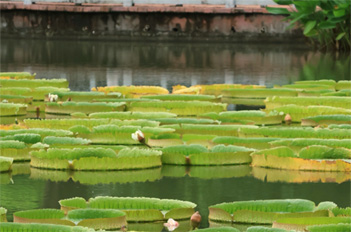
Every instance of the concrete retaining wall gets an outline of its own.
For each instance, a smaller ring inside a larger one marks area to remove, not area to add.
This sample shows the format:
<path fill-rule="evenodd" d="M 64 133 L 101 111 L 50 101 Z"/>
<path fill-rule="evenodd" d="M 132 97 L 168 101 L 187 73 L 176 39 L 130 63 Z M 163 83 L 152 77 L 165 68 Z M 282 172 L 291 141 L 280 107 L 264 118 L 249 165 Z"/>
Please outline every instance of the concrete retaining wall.
<path fill-rule="evenodd" d="M 300 30 L 287 30 L 288 23 L 281 21 L 285 16 L 268 14 L 264 8 L 242 8 L 208 7 L 188 6 L 184 7 L 166 6 L 141 6 L 127 7 L 111 5 L 93 5 L 77 6 L 73 4 L 44 4 L 24 5 L 20 3 L 1 4 L 0 28 L 2 37 L 49 38 L 99 39 L 120 40 L 187 40 L 221 41 L 244 42 L 272 42 L 301 41 L 303 37 Z"/>

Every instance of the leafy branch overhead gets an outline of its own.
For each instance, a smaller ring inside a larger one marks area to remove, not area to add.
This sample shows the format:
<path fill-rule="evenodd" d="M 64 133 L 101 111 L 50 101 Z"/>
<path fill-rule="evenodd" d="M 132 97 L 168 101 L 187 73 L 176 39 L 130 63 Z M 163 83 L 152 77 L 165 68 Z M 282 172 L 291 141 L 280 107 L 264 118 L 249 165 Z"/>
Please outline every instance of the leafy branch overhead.
<path fill-rule="evenodd" d="M 311 1 L 301 0 L 274 0 L 277 4 L 282 5 L 290 6 L 290 9 L 278 7 L 266 7 L 267 11 L 274 14 L 281 14 L 288 15 L 284 20 L 290 20 L 290 28 L 297 26 L 302 28 L 304 36 L 311 38 L 312 43 L 319 46 L 320 50 L 329 50 L 350 51 L 350 11 L 351 1 L 347 0 L 315 0 Z"/>

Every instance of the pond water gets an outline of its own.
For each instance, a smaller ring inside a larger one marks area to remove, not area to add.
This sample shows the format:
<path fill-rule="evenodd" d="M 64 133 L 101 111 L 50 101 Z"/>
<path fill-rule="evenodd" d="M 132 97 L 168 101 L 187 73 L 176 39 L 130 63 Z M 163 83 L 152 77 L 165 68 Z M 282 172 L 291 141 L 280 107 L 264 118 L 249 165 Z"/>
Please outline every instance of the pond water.
<path fill-rule="evenodd" d="M 230 83 L 257 84 L 270 86 L 288 84 L 298 80 L 327 79 L 341 80 L 350 78 L 350 57 L 322 54 L 306 50 L 303 46 L 277 45 L 243 45 L 239 44 L 187 43 L 174 44 L 148 43 L 79 42 L 75 41 L 4 40 L 1 41 L 1 72 L 12 71 L 27 71 L 37 73 L 37 78 L 68 78 L 71 90 L 88 91 L 91 87 L 110 85 L 158 85 L 171 90 L 173 85 L 179 84 L 188 86 L 196 84 Z M 86 198 L 103 195 L 139 197 L 139 196 L 187 200 L 196 203 L 200 212 L 203 216 L 201 227 L 209 227 L 207 206 L 223 202 L 260 199 L 282 199 L 299 198 L 312 200 L 317 204 L 322 201 L 333 201 L 342 207 L 351 206 L 350 197 L 351 182 L 349 174 L 287 171 L 253 168 L 246 166 L 205 167 L 190 167 L 165 166 L 161 168 L 136 171 L 102 172 L 80 172 L 48 171 L 32 168 L 25 164 L 16 164 L 12 174 L 0 174 L 0 205 L 8 209 L 8 219 L 12 221 L 12 213 L 19 210 L 39 208 L 58 208 L 60 199 L 78 196 Z"/>

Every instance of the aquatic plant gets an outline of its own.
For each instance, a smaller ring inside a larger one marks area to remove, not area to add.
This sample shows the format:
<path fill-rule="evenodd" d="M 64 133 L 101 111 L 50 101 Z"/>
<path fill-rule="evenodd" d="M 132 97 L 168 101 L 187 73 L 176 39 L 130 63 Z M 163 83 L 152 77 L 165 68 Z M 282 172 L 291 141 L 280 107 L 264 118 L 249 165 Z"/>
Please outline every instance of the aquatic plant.
<path fill-rule="evenodd" d="M 327 225 L 343 223 L 343 224 L 347 224 L 351 225 L 351 217 L 344 217 L 346 218 L 338 217 L 321 217 L 315 216 L 317 217 L 303 218 L 297 218 L 293 217 L 289 218 L 280 218 L 276 220 L 273 224 L 273 228 L 289 229 L 292 230 L 302 231 L 306 230 L 307 227 L 313 225 Z"/>
<path fill-rule="evenodd" d="M 351 88 L 351 81 L 349 80 L 341 80 L 337 82 L 336 87 L 335 85 L 336 90 L 350 90 Z"/>
<path fill-rule="evenodd" d="M 135 119 L 137 120 L 127 120 L 111 119 L 110 122 L 110 124 L 113 124 L 119 126 L 132 126 L 149 127 L 157 127 L 161 124 L 155 120 Z"/>
<path fill-rule="evenodd" d="M 219 102 L 220 100 L 220 98 L 212 95 L 195 95 L 177 94 L 168 94 L 166 95 L 157 95 L 151 96 L 153 95 L 147 96 L 143 96 L 140 98 L 145 99 L 154 99 L 166 101 L 204 101 Z"/>
<path fill-rule="evenodd" d="M 309 106 L 287 105 L 286 105 L 274 108 L 274 111 L 281 112 L 285 114 L 289 114 L 291 117 L 293 122 L 300 122 L 304 118 L 315 116 L 326 115 L 335 115 L 340 114 L 351 115 L 351 110 L 343 108 L 327 106 L 314 106 L 316 105 Z"/>
<path fill-rule="evenodd" d="M 23 96 L 31 92 L 32 92 L 31 88 L 25 87 L 2 87 L 1 90 L 1 94 L 10 95 L 16 95 L 14 96 L 18 95 Z"/>
<path fill-rule="evenodd" d="M 203 146 L 194 144 L 192 145 L 181 145 L 166 147 L 161 149 L 162 153 L 162 162 L 167 164 L 188 165 L 224 165 L 233 164 L 250 163 L 251 159 L 249 155 L 253 150 L 248 148 L 236 146 L 228 145 L 230 146 L 218 145 L 209 150 Z"/>
<path fill-rule="evenodd" d="M 243 120 L 243 122 L 247 122 L 244 124 L 250 124 L 245 120 L 253 122 L 252 123 L 252 124 L 261 125 L 281 124 L 283 119 L 284 115 L 277 112 L 273 112 L 267 113 L 263 111 L 255 110 L 249 110 L 245 111 L 233 111 L 223 112 L 219 113 L 217 120 L 221 121 L 222 122 L 231 122 L 232 119 L 235 123 L 236 121 L 237 120 Z"/>
<path fill-rule="evenodd" d="M 309 80 L 295 81 L 294 84 L 301 85 L 325 85 L 334 86 L 336 85 L 336 81 L 334 80 L 326 79 L 322 79 L 320 80 Z"/>
<path fill-rule="evenodd" d="M 106 103 L 100 102 L 102 103 L 96 102 L 91 103 L 89 102 L 75 102 L 70 101 L 66 102 L 60 103 L 53 102 L 47 103 L 45 108 L 45 112 L 51 114 L 70 114 L 76 112 L 81 112 L 87 114 L 98 112 L 122 111 L 124 111 L 126 106 L 124 102 L 116 103 Z"/>
<path fill-rule="evenodd" d="M 259 137 L 282 138 L 309 138 L 332 139 L 350 139 L 351 137 L 349 130 L 345 129 L 334 129 L 312 128 L 308 127 L 304 128 L 298 127 L 286 127 L 282 128 L 276 127 L 262 127 L 258 128 L 250 127 L 241 127 L 238 131 L 239 137 L 245 137 L 243 138 L 254 137 Z"/>
<path fill-rule="evenodd" d="M 25 143 L 23 142 L 12 140 L 6 140 L 4 141 L 0 141 L 0 152 L 1 156 L 6 157 L 8 157 L 14 160 L 15 161 L 21 161 L 30 160 L 30 156 L 29 155 L 30 149 L 26 147 Z"/>
<path fill-rule="evenodd" d="M 0 85 L 3 87 L 22 87 L 33 88 L 31 89 L 38 87 L 49 87 L 64 88 L 68 88 L 68 81 L 64 79 L 37 79 L 29 80 L 23 79 L 19 80 L 5 79 L 0 79 Z"/>
<path fill-rule="evenodd" d="M 0 72 L 0 79 L 34 79 L 36 75 L 36 73 L 32 74 L 28 72 Z"/>
<path fill-rule="evenodd" d="M 264 98 L 276 96 L 288 96 L 295 97 L 298 95 L 298 91 L 293 89 L 283 88 L 279 88 L 277 89 L 227 89 L 222 91 L 223 96 L 235 98 Z"/>
<path fill-rule="evenodd" d="M 146 95 L 166 94 L 168 94 L 169 93 L 167 89 L 157 86 L 135 86 L 131 85 L 133 86 L 110 86 L 102 87 L 92 88 L 92 91 L 96 91 L 108 93 L 113 92 L 118 92 L 125 96 L 126 98 L 131 97 L 138 97 Z"/>
<path fill-rule="evenodd" d="M 59 129 L 64 129 L 66 130 L 70 128 L 70 127 L 77 126 L 81 125 L 86 127 L 91 128 L 95 126 L 106 124 L 108 124 L 110 120 L 106 119 L 44 119 L 40 120 L 32 119 L 26 119 L 25 118 L 24 123 L 28 128 L 38 128 Z"/>
<path fill-rule="evenodd" d="M 351 101 L 349 97 L 335 97 L 329 96 L 327 97 L 268 97 L 265 101 L 266 109 L 272 109 L 286 105 L 290 105 L 292 104 L 300 106 L 310 106 L 314 105 L 323 106 L 327 106 L 343 108 L 348 109 L 350 108 Z"/>
<path fill-rule="evenodd" d="M 26 143 L 27 144 L 34 144 L 40 142 L 41 142 L 41 136 L 39 134 L 29 133 L 25 133 L 21 134 L 17 134 L 5 136 L 0 139 L 1 140 L 14 140 Z"/>
<path fill-rule="evenodd" d="M 284 229 L 274 228 L 267 227 L 261 226 L 251 226 L 253 227 L 249 227 L 246 232 L 286 232 L 288 231 Z"/>
<path fill-rule="evenodd" d="M 210 220 L 221 221 L 233 221 L 243 223 L 271 224 L 275 221 L 281 218 L 292 218 L 290 217 L 306 218 L 319 216 L 327 218 L 328 216 L 328 211 L 326 210 L 315 211 L 315 205 L 312 201 L 299 199 L 288 199 L 284 200 L 263 200 L 245 201 L 241 201 L 229 203 L 223 203 L 215 205 L 209 206 L 209 212 L 210 210 L 209 218 Z"/>
<path fill-rule="evenodd" d="M 342 148 L 331 148 L 327 146 L 319 145 L 312 145 L 301 149 L 299 153 L 299 157 L 301 158 L 308 159 L 351 159 L 351 151 L 350 149 Z"/>
<path fill-rule="evenodd" d="M 86 139 L 70 137 L 60 137 L 52 136 L 48 136 L 43 139 L 43 143 L 46 144 L 55 146 L 66 145 L 86 145 L 90 143 L 91 143 L 91 141 Z"/>
<path fill-rule="evenodd" d="M 117 229 L 127 225 L 126 217 L 126 213 L 122 211 L 114 209 L 75 209 L 77 210 L 72 210 L 67 213 L 67 218 L 72 221 L 77 222 L 77 225 L 91 228 L 96 229 Z"/>
<path fill-rule="evenodd" d="M 321 94 L 321 96 L 337 96 L 342 97 L 351 96 L 351 89 L 344 89 L 340 90 L 336 92 L 330 92 Z"/>
<path fill-rule="evenodd" d="M 321 125 L 340 124 L 351 124 L 351 115 L 346 115 L 341 114 L 337 115 L 321 115 L 304 118 L 301 121 L 301 125 L 304 126 L 316 126 Z"/>
<path fill-rule="evenodd" d="M 12 158 L 1 156 L 0 157 L 0 172 L 7 172 L 11 170 L 11 167 L 14 159 Z M 1 153 L 1 155 L 5 155 L 3 154 Z"/>
<path fill-rule="evenodd" d="M 43 101 L 47 98 L 44 97 L 52 92 L 68 92 L 71 90 L 68 88 L 64 88 L 49 86 L 41 86 L 43 87 L 38 87 L 32 88 L 32 92 L 30 93 L 25 94 L 25 95 L 32 96 L 34 101 Z M 57 96 L 56 94 L 55 96 Z M 56 100 L 57 102 L 57 99 Z"/>
<path fill-rule="evenodd" d="M 7 222 L 7 216 L 6 218 L 7 209 L 3 207 L 0 207 L 0 222 Z"/>
<path fill-rule="evenodd" d="M 36 128 L 32 128 L 28 129 L 24 129 L 6 130 L 0 130 L 0 136 L 9 136 L 19 134 L 39 134 L 43 138 L 47 136 L 71 136 L 74 134 L 70 131 L 66 130 L 54 129 Z"/>
<path fill-rule="evenodd" d="M 161 123 L 161 125 L 172 124 L 219 124 L 219 122 L 211 119 L 187 118 L 160 118 L 156 119 L 153 119 L 153 120 Z"/>
<path fill-rule="evenodd" d="M 46 150 L 34 151 L 31 152 L 31 166 L 40 168 L 55 169 L 73 169 L 77 168 L 74 161 L 83 159 L 83 163 L 81 166 L 85 167 L 85 169 L 106 169 L 100 165 L 96 164 L 95 168 L 92 164 L 96 160 L 101 162 L 106 161 L 101 158 L 116 158 L 116 153 L 112 149 L 96 148 L 87 148 L 65 149 L 51 148 Z M 85 160 L 83 158 L 87 159 Z"/>
<path fill-rule="evenodd" d="M 248 89 L 265 88 L 265 86 L 257 85 L 252 85 L 232 84 L 214 84 L 210 85 L 195 85 L 188 88 L 184 86 L 173 86 L 173 94 L 180 93 L 185 94 L 197 94 L 201 93 L 202 94 L 214 95 L 216 96 L 221 95 L 221 91 L 225 89 Z"/>
<path fill-rule="evenodd" d="M 106 118 L 123 120 L 140 119 L 152 119 L 150 120 L 161 118 L 176 118 L 177 116 L 176 114 L 164 112 L 160 112 L 156 111 L 158 112 L 101 112 L 93 113 L 88 116 L 91 118 Z"/>
<path fill-rule="evenodd" d="M 61 211 L 62 209 L 65 213 L 66 214 L 71 210 L 83 208 L 87 208 L 87 203 L 85 199 L 80 197 L 72 197 L 74 198 L 63 199 L 59 201 L 60 207 L 61 205 Z"/>
<path fill-rule="evenodd" d="M 341 208 L 337 207 L 330 209 L 331 215 L 331 216 L 340 217 L 351 217 L 351 207 Z"/>
<path fill-rule="evenodd" d="M 302 83 L 304 84 L 299 84 L 293 83 L 295 84 L 291 84 L 279 86 L 274 86 L 274 88 L 282 88 L 293 89 L 301 91 L 303 90 L 306 91 L 306 90 L 308 91 L 325 90 L 335 90 L 335 87 L 331 85 L 313 84 L 308 84 Z"/>
<path fill-rule="evenodd" d="M 32 102 L 32 98 L 30 97 L 25 96 L 13 95 L 0 94 L 0 102 L 18 103 L 21 104 L 30 104 Z"/>
<path fill-rule="evenodd" d="M 119 126 L 110 124 L 108 125 L 102 125 L 94 127 L 90 133 L 79 133 L 79 137 L 85 138 L 91 140 L 93 144 L 139 144 L 139 142 L 132 139 L 131 134 L 138 130 L 142 129 L 143 133 L 145 137 L 145 142 L 147 143 L 149 138 L 154 135 L 165 134 L 174 132 L 174 129 L 168 128 L 154 127 L 150 127 L 130 126 Z"/>
<path fill-rule="evenodd" d="M 270 148 L 271 145 L 269 144 L 270 142 L 279 141 L 282 139 L 278 138 L 243 138 L 232 136 L 216 136 L 212 141 L 213 143 L 218 144 L 232 145 L 248 147 L 249 148 L 261 149 Z"/>
<path fill-rule="evenodd" d="M 0 102 L 0 117 L 7 116 L 15 116 L 26 115 L 26 113 L 27 105 L 23 104 L 7 103 Z"/>
<path fill-rule="evenodd" d="M 197 231 L 206 232 L 241 232 L 237 229 L 232 227 L 215 227 L 217 228 L 212 228 L 200 229 Z"/>
<path fill-rule="evenodd" d="M 207 148 L 201 145 L 198 145 L 194 144 L 192 145 L 178 145 L 165 147 L 161 149 L 162 153 L 162 163 L 168 164 L 172 164 L 183 165 L 187 164 L 187 157 L 190 155 L 195 154 L 199 154 L 204 152 L 208 152 Z"/>
<path fill-rule="evenodd" d="M 56 209 L 34 209 L 32 210 L 28 210 L 15 212 L 14 215 L 14 223 L 46 223 L 53 224 L 68 225 L 72 226 L 76 224 L 68 220 L 64 219 L 65 216 L 63 211 Z"/>
<path fill-rule="evenodd" d="M 7 222 L 5 223 L 1 223 L 1 231 L 12 232 L 22 231 L 31 232 L 48 232 L 46 231 L 55 232 L 94 232 L 94 230 L 85 227 L 75 226 L 58 225 L 50 224 L 29 223 L 11 223 Z"/>
<path fill-rule="evenodd" d="M 133 198 L 129 197 L 106 197 L 98 196 L 100 197 L 90 198 L 86 205 L 88 208 L 97 209 L 118 209 L 124 211 L 128 222 L 139 222 L 167 220 L 167 219 L 172 218 L 176 220 L 181 219 L 185 219 L 190 218 L 194 211 L 196 204 L 186 201 L 151 198 L 137 197 Z M 82 202 L 76 198 L 72 201 L 69 199 L 64 201 L 60 200 L 61 209 L 67 212 L 68 211 L 75 208 L 79 208 L 82 204 Z M 66 208 L 66 203 L 68 203 L 68 208 Z"/>
<path fill-rule="evenodd" d="M 301 149 L 300 153 L 296 153 L 288 147 L 277 147 L 258 151 L 251 153 L 252 159 L 252 167 L 258 166 L 281 169 L 304 170 L 334 171 L 338 171 L 351 172 L 351 163 L 339 158 L 345 158 L 349 159 L 350 155 L 350 150 L 342 148 L 330 148 L 323 146 L 318 145 L 314 145 Z"/>
<path fill-rule="evenodd" d="M 35 151 L 31 152 L 31 166 L 49 169 L 60 169 L 83 170 L 115 170 L 148 168 L 161 166 L 161 152 L 157 151 L 133 148 L 134 149 L 126 148 L 121 149 L 118 153 L 110 148 L 103 148 L 99 147 L 93 148 L 88 147 L 86 148 L 64 149 L 52 148 L 45 150 Z"/>
<path fill-rule="evenodd" d="M 183 116 L 192 115 L 199 115 L 208 112 L 219 112 L 226 111 L 227 104 L 220 103 L 216 103 L 204 101 L 154 101 L 150 102 L 131 102 L 129 111 L 153 112 L 157 111 L 164 112 L 174 113 L 178 115 L 185 115 Z"/>
<path fill-rule="evenodd" d="M 323 145 L 334 148 L 342 147 L 346 148 L 351 149 L 351 139 L 323 139 L 303 138 L 298 138 L 294 139 L 284 139 L 272 141 L 267 141 L 270 145 L 274 147 L 281 146 L 287 146 L 295 151 L 301 150 L 301 148 L 313 145 Z"/>
<path fill-rule="evenodd" d="M 171 128 L 176 130 L 176 133 L 183 134 L 198 134 L 202 135 L 206 134 L 208 135 L 227 136 L 238 136 L 238 131 L 239 131 L 243 128 L 250 128 L 254 129 L 259 127 L 255 126 L 247 125 L 213 125 L 191 124 L 183 124 L 179 125 L 176 124 L 172 125 L 165 125 L 160 127 L 165 128 Z"/>
<path fill-rule="evenodd" d="M 339 224 L 321 225 L 307 226 L 307 230 L 310 232 L 338 232 L 351 231 L 351 224 L 343 223 L 337 223 Z"/>
<path fill-rule="evenodd" d="M 328 128 L 333 129 L 351 129 L 351 124 L 338 124 L 340 125 L 334 124 L 332 124 L 328 126 Z"/>
<path fill-rule="evenodd" d="M 87 92 L 73 91 L 65 92 L 53 91 L 49 93 L 52 94 L 59 96 L 58 97 L 57 101 L 65 101 L 84 102 L 88 102 L 100 99 L 101 100 L 109 98 L 112 99 L 120 98 L 122 94 L 118 93 L 111 93 L 107 94 L 100 92 Z M 44 100 L 49 101 L 48 95 Z"/>

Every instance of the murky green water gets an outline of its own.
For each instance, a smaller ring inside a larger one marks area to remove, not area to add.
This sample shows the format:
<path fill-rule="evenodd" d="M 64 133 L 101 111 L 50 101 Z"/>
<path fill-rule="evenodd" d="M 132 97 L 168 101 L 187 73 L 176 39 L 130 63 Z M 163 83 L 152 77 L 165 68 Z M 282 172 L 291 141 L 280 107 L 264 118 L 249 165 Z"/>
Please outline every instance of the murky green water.
<path fill-rule="evenodd" d="M 185 85 L 223 83 L 264 84 L 268 86 L 287 84 L 297 80 L 316 79 L 333 79 L 338 80 L 350 78 L 350 58 L 341 56 L 337 57 L 304 50 L 303 48 L 277 45 L 264 46 L 219 44 L 158 44 L 95 42 L 2 40 L 0 53 L 1 61 L 1 71 L 28 71 L 37 73 L 39 78 L 68 78 L 71 90 L 88 90 L 94 86 L 117 85 L 160 85 L 171 90 L 173 85 L 180 84 Z M 220 202 L 261 199 L 280 199 L 299 198 L 308 199 L 318 203 L 322 201 L 333 201 L 342 207 L 350 206 L 351 183 L 349 174 L 341 173 L 329 173 L 284 171 L 252 168 L 248 166 L 200 167 L 188 167 L 165 166 L 161 168 L 137 171 L 101 172 L 80 172 L 48 171 L 30 168 L 28 164 L 21 164 L 10 174 L 0 174 L 0 205 L 8 209 L 8 219 L 12 221 L 12 213 L 19 210 L 39 208 L 59 207 L 58 200 L 69 197 L 80 196 L 86 198 L 103 195 L 135 197 L 139 196 L 178 199 L 191 201 L 197 204 L 200 212 L 203 216 L 202 227 L 209 227 L 207 219 L 208 212 L 207 207 Z"/>

